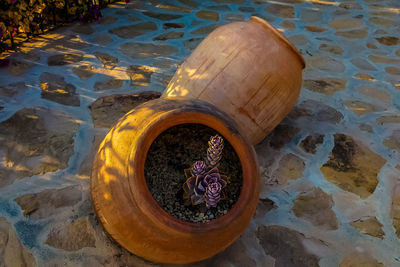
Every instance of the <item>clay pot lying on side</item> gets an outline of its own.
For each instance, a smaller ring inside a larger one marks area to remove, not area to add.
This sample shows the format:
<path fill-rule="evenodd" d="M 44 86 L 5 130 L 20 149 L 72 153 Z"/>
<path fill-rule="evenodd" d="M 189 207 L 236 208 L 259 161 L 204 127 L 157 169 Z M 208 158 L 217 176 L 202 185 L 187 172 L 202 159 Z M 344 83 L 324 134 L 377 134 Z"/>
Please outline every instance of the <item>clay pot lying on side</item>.
<path fill-rule="evenodd" d="M 305 66 L 305 62 L 298 50 L 277 30 L 263 19 L 256 17 L 251 17 L 249 21 L 231 23 L 217 28 L 205 38 L 180 67 L 171 80 L 163 94 L 163 97 L 179 96 L 187 98 L 195 98 L 203 100 L 218 107 L 236 121 L 252 144 L 256 144 L 263 140 L 288 114 L 295 104 L 300 92 L 302 80 L 302 70 Z"/>
<path fill-rule="evenodd" d="M 147 102 L 137 107 L 123 117 L 107 135 L 101 144 L 93 164 L 91 180 L 91 195 L 95 210 L 106 231 L 120 244 L 131 252 L 150 261 L 166 263 L 188 263 L 202 260 L 210 257 L 223 250 L 236 240 L 246 228 L 249 223 L 256 208 L 259 196 L 260 184 L 260 175 L 255 153 L 251 144 L 239 133 L 236 123 L 225 114 L 209 104 L 200 100 L 168 99 L 163 98 Z M 160 207 L 149 191 L 144 174 L 144 168 L 148 151 L 153 142 L 161 133 L 174 126 L 188 123 L 205 125 L 217 131 L 233 148 L 239 158 L 242 170 L 242 186 L 238 200 L 226 214 L 216 219 L 203 223 L 194 223 L 180 220 L 172 216 Z"/>

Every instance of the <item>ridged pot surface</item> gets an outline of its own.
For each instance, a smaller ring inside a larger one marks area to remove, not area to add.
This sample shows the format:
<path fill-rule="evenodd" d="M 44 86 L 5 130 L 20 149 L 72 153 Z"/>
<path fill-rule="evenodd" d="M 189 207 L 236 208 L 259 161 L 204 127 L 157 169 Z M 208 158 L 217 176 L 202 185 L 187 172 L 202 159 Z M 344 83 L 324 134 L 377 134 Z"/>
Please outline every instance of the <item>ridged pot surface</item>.
<path fill-rule="evenodd" d="M 161 98 L 147 102 L 137 107 L 123 117 L 110 131 L 101 144 L 94 160 L 91 178 L 91 195 L 95 210 L 106 231 L 120 244 L 131 252 L 150 261 L 166 263 L 188 263 L 202 260 L 210 257 L 221 251 L 235 241 L 246 228 L 256 208 L 259 196 L 260 184 L 259 168 L 254 150 L 250 143 L 241 135 L 237 129 L 236 123 L 225 114 L 206 102 L 198 100 L 172 99 Z M 192 223 L 182 221 L 170 215 L 160 207 L 151 195 L 144 176 L 144 167 L 147 153 L 152 143 L 159 134 L 171 127 L 188 123 L 201 124 L 212 128 L 221 134 L 225 140 L 231 144 L 240 160 L 243 178 L 241 193 L 236 203 L 226 215 L 206 223 Z"/>
<path fill-rule="evenodd" d="M 207 36 L 191 54 L 176 72 L 163 94 L 163 97 L 179 96 L 189 98 L 197 98 L 209 102 L 228 114 L 237 122 L 252 144 L 256 144 L 263 140 L 287 115 L 295 104 L 300 92 L 302 80 L 302 70 L 305 66 L 304 60 L 295 47 L 280 33 L 272 26 L 265 21 L 257 17 L 252 17 L 248 22 L 236 22 L 219 27 Z"/>

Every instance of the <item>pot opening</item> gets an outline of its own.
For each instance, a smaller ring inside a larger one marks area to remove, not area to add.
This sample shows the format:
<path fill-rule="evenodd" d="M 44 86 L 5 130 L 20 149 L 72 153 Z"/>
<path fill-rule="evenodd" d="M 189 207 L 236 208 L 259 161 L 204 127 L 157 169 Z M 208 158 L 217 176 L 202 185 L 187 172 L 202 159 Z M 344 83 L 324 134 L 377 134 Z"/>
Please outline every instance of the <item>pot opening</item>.
<path fill-rule="evenodd" d="M 180 220 L 195 223 L 203 223 L 211 221 L 220 217 L 229 212 L 235 204 L 239 198 L 243 181 L 242 172 L 242 168 L 239 158 L 234 149 L 224 137 L 215 130 L 211 128 L 201 124 L 186 123 L 171 127 L 164 131 L 154 140 L 147 153 L 144 169 L 144 173 L 148 189 L 155 200 L 166 212 Z M 223 138 L 224 144 L 222 151 L 222 156 L 217 165 L 218 174 L 220 174 L 220 178 L 226 180 L 227 182 L 220 195 L 221 199 L 215 206 L 207 208 L 206 201 L 201 201 L 201 198 L 197 198 L 198 202 L 193 203 L 193 199 L 184 187 L 185 183 L 190 179 L 194 182 L 193 176 L 190 170 L 196 161 L 202 161 L 207 162 L 207 150 L 209 146 L 208 140 L 217 134 Z"/>

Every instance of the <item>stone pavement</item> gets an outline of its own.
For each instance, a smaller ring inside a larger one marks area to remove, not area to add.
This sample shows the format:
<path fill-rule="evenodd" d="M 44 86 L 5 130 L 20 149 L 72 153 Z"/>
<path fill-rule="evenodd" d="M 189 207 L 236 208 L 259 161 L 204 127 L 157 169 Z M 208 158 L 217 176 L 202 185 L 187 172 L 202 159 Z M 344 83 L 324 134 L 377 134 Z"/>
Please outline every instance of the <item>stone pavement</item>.
<path fill-rule="evenodd" d="M 94 214 L 89 195 L 89 179 L 91 163 L 96 148 L 109 128 L 126 112 L 136 105 L 159 96 L 178 66 L 207 34 L 220 25 L 235 21 L 247 20 L 252 14 L 264 18 L 282 31 L 299 49 L 307 62 L 301 95 L 296 107 L 268 138 L 256 146 L 262 174 L 262 190 L 256 214 L 249 227 L 239 240 L 225 251 L 209 260 L 192 266 L 400 266 L 400 28 L 400 2 L 396 0 L 342 0 L 223 0 L 205 1 L 185 0 L 153 1 L 133 1 L 129 4 L 117 3 L 102 11 L 104 18 L 98 23 L 61 28 L 24 44 L 21 52 L 12 54 L 10 66 L 0 70 L 0 266 L 157 266 L 128 253 L 105 235 Z M 137 94 L 150 89 L 153 93 Z"/>

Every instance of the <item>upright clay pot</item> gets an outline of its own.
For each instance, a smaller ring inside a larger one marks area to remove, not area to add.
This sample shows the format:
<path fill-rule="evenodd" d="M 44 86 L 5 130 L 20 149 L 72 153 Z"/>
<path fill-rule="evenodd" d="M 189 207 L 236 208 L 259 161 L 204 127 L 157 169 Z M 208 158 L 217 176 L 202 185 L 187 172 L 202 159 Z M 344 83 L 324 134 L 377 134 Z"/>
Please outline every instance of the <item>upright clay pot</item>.
<path fill-rule="evenodd" d="M 188 98 L 197 98 L 208 102 L 216 106 L 233 118 L 249 139 L 252 144 L 256 144 L 263 140 L 287 115 L 295 104 L 300 92 L 302 80 L 302 70 L 305 66 L 304 60 L 296 48 L 278 31 L 265 21 L 257 17 L 251 17 L 249 21 L 232 23 L 219 27 L 206 37 L 185 61 L 175 74 L 164 92 L 163 97 L 180 96 Z"/>
<path fill-rule="evenodd" d="M 140 105 L 124 116 L 110 131 L 102 142 L 94 160 L 91 177 L 91 195 L 95 210 L 106 231 L 120 244 L 132 253 L 151 261 L 165 263 L 188 263 L 202 260 L 210 257 L 223 250 L 238 238 L 248 225 L 256 208 L 259 196 L 260 184 L 260 175 L 255 152 L 251 144 L 240 134 L 234 121 L 210 104 L 200 100 L 170 99 L 161 98 Z M 212 128 L 221 134 L 225 140 L 232 145 L 241 163 L 243 180 L 240 195 L 236 203 L 228 213 L 216 219 L 206 223 L 193 223 L 180 220 L 172 216 L 161 208 L 151 194 L 147 186 L 144 171 L 146 156 L 151 145 L 158 135 L 171 127 L 188 123 L 201 124 Z"/>

